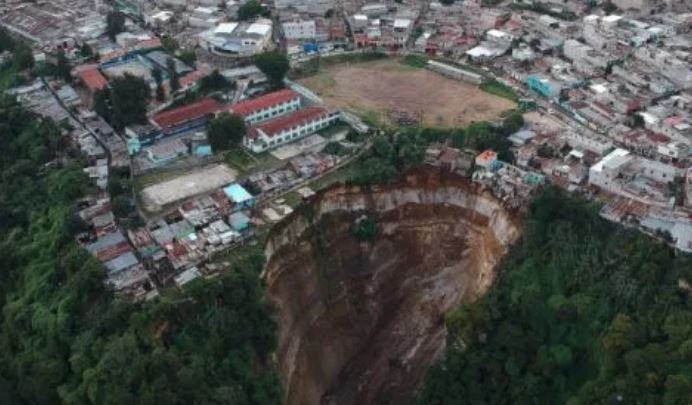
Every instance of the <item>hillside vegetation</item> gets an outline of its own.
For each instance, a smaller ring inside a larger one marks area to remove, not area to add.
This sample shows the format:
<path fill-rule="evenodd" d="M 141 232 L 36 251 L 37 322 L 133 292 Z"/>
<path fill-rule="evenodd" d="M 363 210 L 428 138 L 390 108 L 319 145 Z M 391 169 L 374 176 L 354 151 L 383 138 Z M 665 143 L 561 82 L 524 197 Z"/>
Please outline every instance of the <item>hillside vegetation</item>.
<path fill-rule="evenodd" d="M 429 371 L 425 387 L 418 400 L 420 404 L 609 404 L 613 403 L 642 404 L 689 404 L 692 397 L 692 308 L 689 301 L 689 290 L 678 288 L 679 279 L 692 279 L 692 259 L 686 255 L 676 255 L 673 250 L 643 235 L 606 222 L 598 217 L 596 208 L 564 195 L 555 189 L 549 189 L 534 204 L 524 232 L 524 241 L 514 249 L 499 271 L 497 284 L 482 299 L 449 315 L 446 320 L 449 333 L 449 348 L 444 361 Z"/>
<path fill-rule="evenodd" d="M 119 299 L 103 285 L 104 268 L 75 243 L 73 235 L 85 227 L 75 216 L 75 201 L 91 187 L 78 162 L 79 152 L 71 147 L 54 123 L 35 116 L 7 98 L 1 98 L 0 104 L 0 275 L 0 404 L 274 404 L 280 401 L 280 384 L 267 359 L 275 347 L 275 326 L 264 298 L 258 274 L 265 260 L 260 250 L 232 263 L 231 269 L 215 279 L 191 282 L 185 293 L 169 290 L 160 299 L 144 304 L 133 304 Z"/>

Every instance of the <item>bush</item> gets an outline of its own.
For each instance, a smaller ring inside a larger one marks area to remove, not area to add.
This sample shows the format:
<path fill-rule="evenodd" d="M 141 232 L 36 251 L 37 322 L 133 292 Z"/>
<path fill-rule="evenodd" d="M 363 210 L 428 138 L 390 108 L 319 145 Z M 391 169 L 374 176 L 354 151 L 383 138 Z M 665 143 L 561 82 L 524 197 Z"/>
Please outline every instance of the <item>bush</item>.
<path fill-rule="evenodd" d="M 354 237 L 358 240 L 364 242 L 374 242 L 378 235 L 378 229 L 377 222 L 375 218 L 371 216 L 364 216 L 357 219 L 352 226 L 351 231 Z"/>
<path fill-rule="evenodd" d="M 490 79 L 483 82 L 480 86 L 482 90 L 487 92 L 510 100 L 514 102 L 518 102 L 518 97 L 517 93 L 513 89 L 494 79 Z"/>

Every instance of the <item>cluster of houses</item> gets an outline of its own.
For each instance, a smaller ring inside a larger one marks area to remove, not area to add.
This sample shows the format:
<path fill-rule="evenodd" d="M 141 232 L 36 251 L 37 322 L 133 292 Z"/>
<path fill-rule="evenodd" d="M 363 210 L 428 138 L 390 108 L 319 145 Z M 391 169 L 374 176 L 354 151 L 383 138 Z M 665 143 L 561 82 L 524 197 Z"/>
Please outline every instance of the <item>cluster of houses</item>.
<path fill-rule="evenodd" d="M 403 49 L 411 39 L 415 20 L 420 16 L 420 8 L 403 4 L 390 8 L 386 3 L 370 3 L 362 5 L 356 14 L 348 16 L 348 22 L 352 36 L 354 47 L 359 48 L 378 47 L 393 51 Z"/>
<path fill-rule="evenodd" d="M 692 201 L 689 197 L 692 190 L 692 163 L 689 146 L 684 143 L 669 142 L 659 144 L 658 148 L 647 156 L 623 148 L 620 143 L 602 135 L 592 134 L 577 130 L 559 131 L 536 126 L 530 126 L 509 137 L 514 144 L 515 166 L 520 169 L 504 172 L 500 169 L 514 167 L 505 163 L 497 163 L 497 158 L 493 151 L 485 151 L 475 159 L 475 168 L 480 168 L 473 177 L 480 180 L 491 178 L 507 182 L 519 175 L 524 183 L 533 186 L 542 184 L 546 181 L 572 192 L 582 193 L 605 203 L 601 214 L 607 219 L 639 227 L 656 235 L 657 231 L 654 225 L 660 225 L 658 232 L 668 232 L 671 242 L 681 250 L 692 251 Z M 503 190 L 497 194 L 501 196 L 523 197 L 522 187 Z"/>

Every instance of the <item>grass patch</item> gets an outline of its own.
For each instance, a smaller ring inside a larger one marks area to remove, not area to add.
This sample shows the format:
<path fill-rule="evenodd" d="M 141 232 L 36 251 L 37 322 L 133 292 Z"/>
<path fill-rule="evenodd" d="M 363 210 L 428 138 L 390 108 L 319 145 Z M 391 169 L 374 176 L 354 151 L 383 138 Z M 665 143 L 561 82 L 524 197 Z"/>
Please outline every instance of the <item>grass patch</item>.
<path fill-rule="evenodd" d="M 283 196 L 282 198 L 284 199 L 286 204 L 293 208 L 295 208 L 301 204 L 302 200 L 302 198 L 300 194 L 296 191 L 291 191 Z"/>
<path fill-rule="evenodd" d="M 224 160 L 228 165 L 237 170 L 242 174 L 253 172 L 261 171 L 277 167 L 281 164 L 281 161 L 274 157 L 268 152 L 263 152 L 259 154 L 252 154 L 244 149 L 242 148 L 236 148 L 227 152 L 224 156 Z"/>
<path fill-rule="evenodd" d="M 329 126 L 316 133 L 326 138 L 330 138 L 340 133 L 345 132 L 349 132 L 351 129 L 349 125 L 344 123 L 337 123 Z"/>
<path fill-rule="evenodd" d="M 485 81 L 479 87 L 484 91 L 497 96 L 505 98 L 517 103 L 519 98 L 516 92 L 510 87 L 494 79 L 489 80 Z"/>
<path fill-rule="evenodd" d="M 425 68 L 428 63 L 428 58 L 421 55 L 408 54 L 401 61 L 402 64 L 416 68 Z"/>
<path fill-rule="evenodd" d="M 343 167 L 335 171 L 329 173 L 307 184 L 310 188 L 316 191 L 322 190 L 336 183 L 340 182 L 344 182 L 352 178 L 355 173 L 357 169 L 358 159 L 355 160 Z"/>
<path fill-rule="evenodd" d="M 256 254 L 258 250 L 262 251 L 266 243 L 268 235 L 268 229 L 264 228 L 260 230 L 256 230 L 254 241 L 249 241 L 244 244 L 222 252 L 213 258 L 213 261 L 219 263 L 227 262 L 231 265 L 234 263 L 242 262 L 254 254 Z"/>
<path fill-rule="evenodd" d="M 388 57 L 385 53 L 379 52 L 361 52 L 357 53 L 349 53 L 333 55 L 323 57 L 319 56 L 311 59 L 297 66 L 289 72 L 289 79 L 299 79 L 314 75 L 320 72 L 322 68 L 324 68 L 340 64 L 353 63 L 361 63 L 384 59 Z"/>

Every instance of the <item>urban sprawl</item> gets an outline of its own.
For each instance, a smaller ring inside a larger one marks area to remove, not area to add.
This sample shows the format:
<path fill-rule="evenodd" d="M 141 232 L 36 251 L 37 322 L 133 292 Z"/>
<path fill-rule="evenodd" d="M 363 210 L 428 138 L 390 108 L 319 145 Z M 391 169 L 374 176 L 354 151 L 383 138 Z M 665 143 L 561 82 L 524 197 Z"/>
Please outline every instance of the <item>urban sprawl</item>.
<path fill-rule="evenodd" d="M 387 127 L 362 111 L 332 102 L 291 74 L 278 85 L 256 62 L 259 54 L 284 54 L 293 72 L 304 72 L 324 61 L 348 64 L 374 55 L 400 59 L 404 68 L 421 69 L 510 100 L 524 115 L 523 127 L 508 136 L 514 161 L 501 161 L 497 151 L 456 148 L 444 142 L 428 145 L 425 163 L 467 175 L 491 189 L 508 204 L 519 205 L 545 184 L 553 184 L 601 203 L 602 217 L 645 231 L 684 251 L 692 252 L 692 3 L 686 0 L 522 0 L 390 1 L 382 3 L 357 0 L 229 0 L 117 0 L 110 2 L 79 0 L 4 1 L 0 8 L 0 23 L 9 33 L 30 43 L 35 63 L 69 64 L 69 78 L 42 77 L 9 90 L 27 108 L 59 122 L 85 157 L 85 171 L 99 190 L 78 202 L 78 215 L 90 228 L 78 236 L 79 241 L 107 270 L 107 280 L 116 290 L 140 300 L 155 297 L 163 286 L 182 285 L 198 277 L 213 275 L 223 267 L 223 255 L 247 243 L 258 243 L 270 225 L 281 220 L 338 174 L 371 146 L 373 137 L 397 127 L 423 125 L 422 113 L 401 108 L 391 112 Z M 99 110 L 99 96 L 123 77 L 141 78 L 155 95 L 146 104 L 146 121 L 119 127 Z M 215 119 L 240 116 L 245 125 L 240 142 L 220 152 L 208 135 Z M 115 19 L 123 18 L 118 32 L 109 31 Z M 0 53 L 0 64 L 11 57 Z"/>

